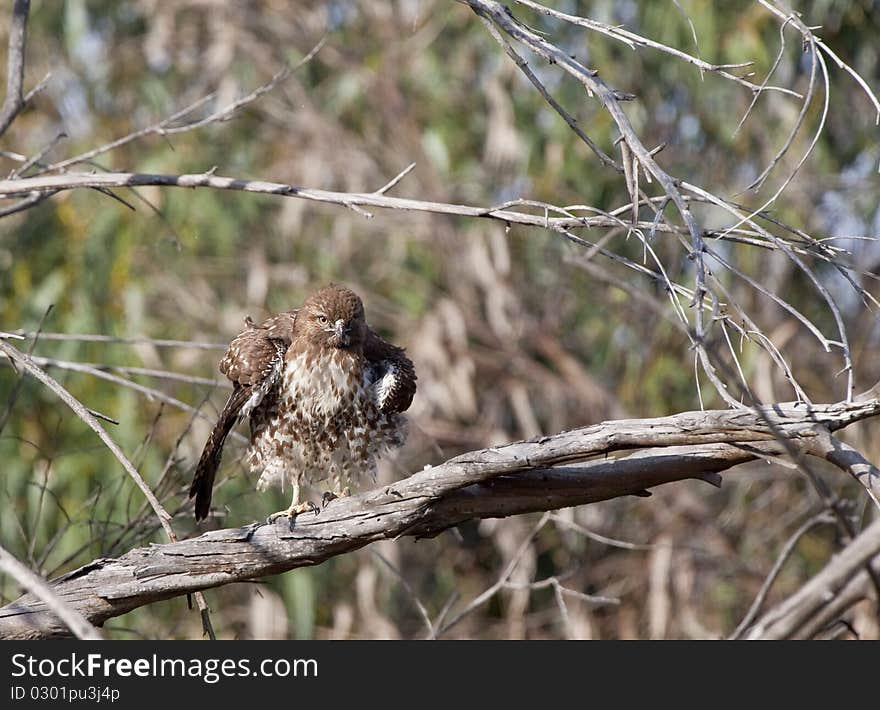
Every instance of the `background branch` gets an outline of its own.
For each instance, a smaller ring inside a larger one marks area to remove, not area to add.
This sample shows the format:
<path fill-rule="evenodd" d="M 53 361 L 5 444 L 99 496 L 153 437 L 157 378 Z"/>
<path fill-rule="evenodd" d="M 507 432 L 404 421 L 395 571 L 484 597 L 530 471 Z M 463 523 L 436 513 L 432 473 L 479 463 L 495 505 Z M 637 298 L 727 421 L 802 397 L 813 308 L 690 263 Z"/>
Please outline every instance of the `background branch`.
<path fill-rule="evenodd" d="M 880 550 L 880 520 L 877 520 L 836 556 L 816 575 L 790 597 L 769 611 L 751 627 L 746 636 L 751 639 L 777 639 L 809 637 L 820 631 L 851 604 L 864 597 L 864 590 L 868 583 L 868 573 L 863 569 L 866 564 L 880 571 L 876 558 Z M 832 610 L 832 618 L 822 612 Z M 817 618 L 824 623 L 815 624 Z"/>
<path fill-rule="evenodd" d="M 4 134 L 19 113 L 24 107 L 25 103 L 22 89 L 24 77 L 27 21 L 29 12 L 30 0 L 14 0 L 9 37 L 7 60 L 7 73 L 6 94 L 3 104 L 0 108 L 0 137 Z"/>

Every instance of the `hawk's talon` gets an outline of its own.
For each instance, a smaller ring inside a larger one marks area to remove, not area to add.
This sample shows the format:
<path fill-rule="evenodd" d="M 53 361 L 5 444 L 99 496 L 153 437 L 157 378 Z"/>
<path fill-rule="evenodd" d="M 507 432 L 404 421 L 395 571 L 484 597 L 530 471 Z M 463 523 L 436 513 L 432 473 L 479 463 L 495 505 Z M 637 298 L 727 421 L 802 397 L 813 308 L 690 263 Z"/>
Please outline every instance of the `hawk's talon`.
<path fill-rule="evenodd" d="M 286 510 L 276 512 L 268 516 L 266 523 L 272 525 L 277 520 L 283 517 L 287 517 L 291 521 L 298 515 L 305 512 L 314 511 L 316 515 L 320 513 L 320 509 L 313 501 L 309 500 L 304 502 L 292 505 Z"/>
<path fill-rule="evenodd" d="M 326 508 L 329 503 L 339 498 L 350 497 L 351 493 L 350 487 L 346 486 L 343 490 L 338 493 L 331 491 L 324 492 L 322 496 L 322 507 Z"/>

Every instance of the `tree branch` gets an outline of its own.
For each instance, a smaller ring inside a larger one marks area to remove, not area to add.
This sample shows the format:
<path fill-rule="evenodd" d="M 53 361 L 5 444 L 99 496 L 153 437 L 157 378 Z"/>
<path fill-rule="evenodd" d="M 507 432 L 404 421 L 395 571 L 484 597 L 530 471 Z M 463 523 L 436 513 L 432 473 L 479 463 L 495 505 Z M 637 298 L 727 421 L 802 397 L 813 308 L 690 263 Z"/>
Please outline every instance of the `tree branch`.
<path fill-rule="evenodd" d="M 96 629 L 83 618 L 81 614 L 59 598 L 45 581 L 12 555 L 0 545 L 0 569 L 15 580 L 22 587 L 30 592 L 44 604 L 78 639 L 101 640 L 102 636 Z"/>
<path fill-rule="evenodd" d="M 300 515 L 291 528 L 284 522 L 218 530 L 188 540 L 136 549 L 114 559 L 98 559 L 52 582 L 54 593 L 96 625 L 146 604 L 221 585 L 255 579 L 323 561 L 385 538 L 432 536 L 466 520 L 557 509 L 629 495 L 644 495 L 647 488 L 692 477 L 719 485 L 718 472 L 756 458 L 778 456 L 785 451 L 776 436 L 781 436 L 800 450 L 811 451 L 818 427 L 834 431 L 854 422 L 880 414 L 880 399 L 869 402 L 812 406 L 778 403 L 759 413 L 752 410 L 688 412 L 664 418 L 607 422 L 551 436 L 468 453 L 414 474 L 390 486 L 333 501 L 318 515 Z M 36 638 L 68 634 L 66 626 L 37 598 L 27 595 L 0 610 L 0 638 Z M 643 449 L 614 460 L 608 456 Z"/>
<path fill-rule="evenodd" d="M 0 113 L 0 137 L 4 134 L 24 106 L 25 102 L 22 91 L 24 72 L 24 58 L 26 42 L 26 29 L 29 10 L 30 0 L 15 0 L 13 7 L 9 38 L 7 58 L 7 78 L 6 95 Z"/>
<path fill-rule="evenodd" d="M 50 197 L 61 190 L 151 186 L 220 189 L 287 197 L 348 207 L 369 207 L 491 219 L 510 224 L 517 224 L 548 229 L 563 234 L 567 230 L 581 228 L 613 228 L 628 227 L 663 233 L 688 234 L 687 227 L 643 219 L 634 225 L 621 219 L 617 214 L 632 209 L 630 204 L 610 212 L 601 212 L 595 208 L 579 205 L 564 207 L 528 200 L 515 200 L 492 206 L 476 206 L 394 197 L 384 194 L 385 188 L 372 192 L 336 192 L 267 181 L 218 176 L 212 171 L 194 174 L 163 174 L 110 172 L 100 173 L 69 173 L 0 180 L 0 200 L 23 195 L 30 201 Z M 719 238 L 771 250 L 780 249 L 779 242 L 796 253 L 807 253 L 801 241 L 790 242 L 777 236 L 770 238 L 753 230 L 722 227 L 705 231 L 708 238 Z M 711 203 L 712 199 L 699 194 L 685 199 Z M 539 209 L 538 215 L 511 208 L 517 206 Z M 5 209 L 10 213 L 26 208 L 21 202 Z M 585 210 L 596 214 L 584 216 L 574 213 Z M 563 215 L 549 217 L 549 212 Z M 0 218 L 7 213 L 0 209 Z"/>
<path fill-rule="evenodd" d="M 880 551 L 880 520 L 877 520 L 836 556 L 816 575 L 793 595 L 769 611 L 749 631 L 747 638 L 762 639 L 808 638 L 821 630 L 833 621 L 834 617 L 865 596 L 865 590 L 870 588 L 866 564 L 880 571 L 880 563 L 875 559 Z"/>

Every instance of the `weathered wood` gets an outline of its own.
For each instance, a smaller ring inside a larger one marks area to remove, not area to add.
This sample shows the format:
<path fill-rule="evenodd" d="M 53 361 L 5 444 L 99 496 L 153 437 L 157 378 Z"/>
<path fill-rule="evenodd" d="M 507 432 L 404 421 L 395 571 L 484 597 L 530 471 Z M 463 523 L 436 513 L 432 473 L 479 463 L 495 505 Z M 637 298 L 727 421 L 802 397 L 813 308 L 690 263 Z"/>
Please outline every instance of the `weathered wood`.
<path fill-rule="evenodd" d="M 880 562 L 877 558 L 880 547 L 880 520 L 876 520 L 845 548 L 830 560 L 823 569 L 793 594 L 768 612 L 751 627 L 747 637 L 753 639 L 776 639 L 809 638 L 825 630 L 850 606 L 870 594 L 871 584 L 864 565 L 868 564 L 880 571 Z"/>
<path fill-rule="evenodd" d="M 815 406 L 784 404 L 762 409 L 689 412 L 663 418 L 613 421 L 533 440 L 471 452 L 413 474 L 391 486 L 332 501 L 319 515 L 303 514 L 290 526 L 285 521 L 212 531 L 192 539 L 135 549 L 115 559 L 98 559 L 51 582 L 55 593 L 95 625 L 147 604 L 204 589 L 262 577 L 321 562 L 385 538 L 432 535 L 466 520 L 556 509 L 636 494 L 661 484 L 694 477 L 719 485 L 718 472 L 756 458 L 781 455 L 785 449 L 776 438 L 781 435 L 803 452 L 815 450 L 815 438 L 880 413 L 880 400 Z M 64 624 L 39 600 L 29 594 L 0 609 L 0 638 L 42 638 L 70 634 Z"/>

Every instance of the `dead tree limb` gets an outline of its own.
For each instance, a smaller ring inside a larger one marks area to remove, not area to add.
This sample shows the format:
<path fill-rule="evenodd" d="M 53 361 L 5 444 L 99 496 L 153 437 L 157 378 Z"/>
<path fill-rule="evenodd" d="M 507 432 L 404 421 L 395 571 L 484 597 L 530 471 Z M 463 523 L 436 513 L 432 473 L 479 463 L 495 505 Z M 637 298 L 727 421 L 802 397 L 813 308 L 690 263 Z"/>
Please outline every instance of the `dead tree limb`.
<path fill-rule="evenodd" d="M 61 174 L 0 179 L 0 200 L 19 196 L 29 199 L 34 195 L 54 195 L 62 191 L 78 189 L 103 189 L 147 186 L 197 188 L 239 191 L 299 199 L 359 209 L 359 214 L 369 219 L 374 216 L 363 208 L 389 209 L 489 219 L 501 222 L 549 229 L 561 233 L 576 228 L 617 228 L 628 225 L 618 215 L 632 206 L 628 205 L 606 213 L 581 215 L 578 205 L 567 208 L 531 200 L 513 200 L 497 205 L 482 206 L 447 203 L 391 196 L 384 193 L 385 188 L 370 192 L 339 192 L 267 181 L 221 176 L 210 170 L 203 173 L 187 174 L 161 174 L 114 172 L 69 172 Z M 743 243 L 772 250 L 778 248 L 772 240 L 750 240 L 756 232 L 727 227 L 705 231 L 708 237 L 750 241 Z M 633 226 L 658 232 L 684 234 L 686 227 L 643 220 Z M 785 244 L 802 254 L 802 244 Z M 708 201 L 701 197 L 693 197 L 694 201 Z M 533 214 L 523 210 L 529 208 L 537 211 Z"/>
<path fill-rule="evenodd" d="M 750 460 L 781 455 L 786 451 L 776 437 L 781 436 L 803 452 L 815 450 L 815 437 L 880 413 L 880 399 L 865 402 L 812 406 L 789 404 L 772 405 L 760 413 L 751 410 L 688 412 L 664 418 L 613 421 L 537 439 L 471 452 L 411 475 L 392 486 L 333 501 L 318 515 L 301 515 L 291 528 L 284 522 L 218 530 L 187 540 L 135 549 L 115 559 L 98 559 L 51 582 L 54 593 L 95 625 L 147 604 L 205 589 L 253 579 L 319 563 L 381 539 L 431 536 L 469 519 L 496 517 L 575 506 L 627 495 L 644 495 L 648 488 L 692 477 L 720 485 L 720 472 Z M 41 638 L 68 634 L 67 627 L 37 598 L 27 594 L 0 610 L 0 638 Z"/>
<path fill-rule="evenodd" d="M 875 570 L 880 570 L 880 520 L 877 520 L 860 534 L 856 539 L 830 561 L 825 567 L 794 594 L 769 611 L 753 625 L 746 637 L 754 639 L 774 639 L 809 638 L 826 629 L 848 608 L 868 595 L 871 588 L 866 565 L 870 565 Z"/>

